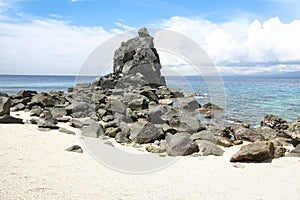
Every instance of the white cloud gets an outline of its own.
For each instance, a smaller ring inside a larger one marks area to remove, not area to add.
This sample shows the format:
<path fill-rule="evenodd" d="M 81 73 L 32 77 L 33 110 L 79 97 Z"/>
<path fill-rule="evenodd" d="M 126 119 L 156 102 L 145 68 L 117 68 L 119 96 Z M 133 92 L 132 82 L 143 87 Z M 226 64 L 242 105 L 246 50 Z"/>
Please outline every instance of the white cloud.
<path fill-rule="evenodd" d="M 63 21 L 53 20 L 43 20 L 39 19 L 20 24 L 16 23 L 0 22 L 0 49 L 1 73 L 13 73 L 48 74 L 76 74 L 87 57 L 95 48 L 105 40 L 114 35 L 100 27 L 77 27 L 69 25 Z"/>
<path fill-rule="evenodd" d="M 169 29 L 186 35 L 198 42 L 201 46 L 211 57 L 216 63 L 216 64 L 227 65 L 239 63 L 243 66 L 243 63 L 254 63 L 261 62 L 265 63 L 274 62 L 282 63 L 291 62 L 300 62 L 300 56 L 299 52 L 300 46 L 300 20 L 295 20 L 289 23 L 285 24 L 280 21 L 279 18 L 271 18 L 264 22 L 255 21 L 249 22 L 246 20 L 238 20 L 217 24 L 202 19 L 178 17 L 173 17 L 162 22 L 162 26 Z"/>
<path fill-rule="evenodd" d="M 300 58 L 299 50 L 300 48 L 300 20 L 295 20 L 289 23 L 283 23 L 277 18 L 271 18 L 263 22 L 257 21 L 250 22 L 242 19 L 233 20 L 225 23 L 215 23 L 199 18 L 173 17 L 158 23 L 156 26 L 163 27 L 184 34 L 199 43 L 202 48 L 206 51 L 216 64 L 221 72 L 230 73 L 243 73 L 245 74 L 268 71 L 288 71 L 299 70 Z M 133 29 L 134 28 L 116 21 L 117 29 L 106 30 L 101 27 L 82 27 L 72 26 L 68 22 L 56 19 L 58 20 L 42 19 L 32 19 L 22 23 L 11 20 L 9 21 L 0 21 L 0 58 L 1 62 L 0 73 L 60 74 L 76 74 L 87 57 L 94 49 L 104 41 L 116 34 Z M 164 66 L 171 66 L 167 69 L 162 69 L 167 73 L 190 74 L 195 74 L 195 70 L 183 60 L 174 56 L 159 52 L 160 53 L 161 61 Z M 0 0 L 0 9 L 3 1 Z"/>

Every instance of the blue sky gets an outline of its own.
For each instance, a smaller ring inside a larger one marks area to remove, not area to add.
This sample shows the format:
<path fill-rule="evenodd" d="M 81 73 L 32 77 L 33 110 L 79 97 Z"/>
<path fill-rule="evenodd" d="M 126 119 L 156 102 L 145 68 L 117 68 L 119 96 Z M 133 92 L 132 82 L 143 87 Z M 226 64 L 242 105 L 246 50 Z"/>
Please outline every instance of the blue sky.
<path fill-rule="evenodd" d="M 300 34 L 300 2 L 296 0 L 198 0 L 172 1 L 146 0 L 142 1 L 134 0 L 117 0 L 113 1 L 87 0 L 0 0 L 0 57 L 1 63 L 0 73 L 19 74 L 76 74 L 87 56 L 102 42 L 119 33 L 143 26 L 166 28 L 186 35 L 200 44 L 216 64 L 222 73 L 235 73 L 280 72 L 300 70 L 300 57 L 298 53 L 300 49 L 300 42 L 298 38 Z M 182 63 L 179 58 L 173 64 L 167 56 L 162 56 L 162 63 L 168 65 Z M 179 70 L 189 74 L 190 67 L 186 66 Z"/>

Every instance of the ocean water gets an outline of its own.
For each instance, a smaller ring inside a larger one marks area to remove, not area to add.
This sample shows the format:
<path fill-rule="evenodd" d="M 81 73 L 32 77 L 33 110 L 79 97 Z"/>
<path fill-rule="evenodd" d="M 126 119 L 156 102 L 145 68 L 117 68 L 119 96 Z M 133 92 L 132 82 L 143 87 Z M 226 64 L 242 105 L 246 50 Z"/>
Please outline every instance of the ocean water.
<path fill-rule="evenodd" d="M 285 77 L 249 76 L 226 76 L 222 77 L 222 83 L 218 82 L 217 86 L 219 90 L 210 91 L 210 86 L 213 85 L 213 81 L 205 82 L 204 78 L 193 76 L 185 77 L 166 77 L 167 86 L 179 88 L 186 92 L 202 94 L 207 94 L 207 97 L 197 97 L 198 101 L 202 104 L 210 102 L 220 105 L 225 108 L 227 120 L 237 120 L 246 121 L 254 125 L 258 125 L 262 116 L 268 114 L 274 114 L 279 116 L 288 121 L 295 121 L 300 114 L 300 77 L 295 77 L 291 78 Z M 42 76 L 12 75 L 0 75 L 0 91 L 6 93 L 13 94 L 23 89 L 35 90 L 39 92 L 44 91 L 66 91 L 68 87 L 72 87 L 79 82 L 92 82 L 96 77 L 55 76 Z"/>

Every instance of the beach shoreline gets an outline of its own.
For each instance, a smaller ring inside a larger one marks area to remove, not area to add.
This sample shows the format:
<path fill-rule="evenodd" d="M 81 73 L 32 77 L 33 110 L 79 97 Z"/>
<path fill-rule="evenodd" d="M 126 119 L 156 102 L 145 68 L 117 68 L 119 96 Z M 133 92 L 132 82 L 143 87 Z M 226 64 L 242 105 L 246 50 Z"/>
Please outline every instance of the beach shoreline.
<path fill-rule="evenodd" d="M 37 130 L 36 125 L 26 124 L 0 124 L 0 170 L 1 174 L 0 189 L 0 199 L 80 199 L 84 198 L 92 199 L 204 199 L 295 199 L 299 191 L 298 180 L 300 179 L 299 158 L 291 157 L 285 157 L 277 159 L 273 159 L 271 163 L 246 163 L 238 164 L 229 162 L 231 155 L 238 151 L 241 145 L 228 148 L 224 148 L 225 152 L 223 156 L 208 156 L 204 158 L 188 156 L 182 157 L 172 165 L 157 172 L 143 175 L 131 175 L 117 172 L 104 166 L 95 160 L 83 149 L 83 154 L 68 152 L 64 150 L 75 144 L 80 144 L 77 136 L 62 133 L 57 130 L 45 131 Z M 23 118 L 22 112 L 18 112 Z"/>

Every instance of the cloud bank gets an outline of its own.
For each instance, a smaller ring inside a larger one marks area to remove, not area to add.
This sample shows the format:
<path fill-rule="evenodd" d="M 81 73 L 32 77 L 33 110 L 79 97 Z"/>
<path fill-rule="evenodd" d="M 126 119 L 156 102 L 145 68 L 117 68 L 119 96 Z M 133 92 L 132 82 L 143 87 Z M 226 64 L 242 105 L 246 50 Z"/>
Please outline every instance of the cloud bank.
<path fill-rule="evenodd" d="M 152 26 L 166 28 L 184 34 L 197 42 L 208 54 L 219 68 L 221 72 L 246 74 L 267 71 L 284 72 L 300 70 L 300 20 L 295 20 L 288 23 L 281 22 L 279 18 L 275 17 L 261 22 L 257 20 L 250 22 L 244 19 L 238 19 L 222 23 L 214 23 L 210 21 L 199 18 L 188 18 L 175 16 L 152 25 Z M 0 49 L 1 73 L 28 74 L 76 74 L 80 68 L 81 65 L 90 53 L 102 42 L 116 34 L 134 28 L 120 23 L 116 23 L 117 28 L 112 30 L 106 30 L 101 27 L 83 27 L 73 26 L 66 21 L 54 19 L 41 19 L 31 18 L 24 22 L 20 22 L 12 20 L 0 20 Z M 183 66 L 178 69 L 180 73 L 191 74 L 191 67 L 186 67 L 187 64 L 179 59 L 172 58 L 172 56 L 162 55 L 161 58 L 163 65 Z"/>

